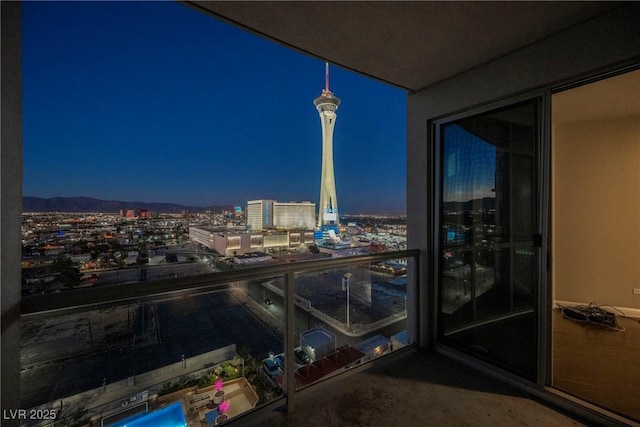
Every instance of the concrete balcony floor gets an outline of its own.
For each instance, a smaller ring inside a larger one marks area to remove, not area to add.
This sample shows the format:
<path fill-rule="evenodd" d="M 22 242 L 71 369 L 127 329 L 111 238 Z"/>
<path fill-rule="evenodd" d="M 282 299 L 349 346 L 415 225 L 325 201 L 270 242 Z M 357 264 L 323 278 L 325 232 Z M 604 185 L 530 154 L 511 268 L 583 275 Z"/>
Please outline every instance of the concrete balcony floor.
<path fill-rule="evenodd" d="M 266 411 L 249 419 L 241 419 L 239 425 L 267 427 L 286 426 L 324 427 L 339 426 L 504 426 L 584 426 L 581 422 L 538 402 L 518 389 L 487 376 L 435 352 L 420 354 L 412 352 L 390 358 L 364 371 L 343 376 L 316 386 L 296 395 L 295 411 L 288 415 L 278 410 Z"/>

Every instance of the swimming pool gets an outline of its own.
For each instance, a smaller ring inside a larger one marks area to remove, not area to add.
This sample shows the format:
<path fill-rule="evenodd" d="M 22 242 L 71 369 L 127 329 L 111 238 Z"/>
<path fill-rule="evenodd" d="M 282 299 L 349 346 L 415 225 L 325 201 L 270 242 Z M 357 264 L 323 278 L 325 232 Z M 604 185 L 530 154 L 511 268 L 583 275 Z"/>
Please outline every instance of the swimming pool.
<path fill-rule="evenodd" d="M 118 421 L 112 424 L 108 424 L 108 427 L 186 427 L 187 425 L 181 402 L 176 402 L 166 407 L 148 414 L 137 414 L 123 420 Z"/>

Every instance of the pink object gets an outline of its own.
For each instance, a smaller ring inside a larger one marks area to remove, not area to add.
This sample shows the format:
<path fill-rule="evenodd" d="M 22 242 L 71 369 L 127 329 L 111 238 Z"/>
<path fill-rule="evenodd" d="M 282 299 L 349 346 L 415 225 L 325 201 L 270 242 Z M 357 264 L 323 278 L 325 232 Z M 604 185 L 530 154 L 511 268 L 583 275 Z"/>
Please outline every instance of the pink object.
<path fill-rule="evenodd" d="M 224 401 L 219 405 L 218 409 L 221 414 L 222 414 L 226 413 L 229 409 L 230 405 L 230 402 L 228 401 Z"/>
<path fill-rule="evenodd" d="M 218 379 L 215 383 L 215 390 L 217 391 L 221 391 L 223 387 L 223 383 L 222 380 Z"/>

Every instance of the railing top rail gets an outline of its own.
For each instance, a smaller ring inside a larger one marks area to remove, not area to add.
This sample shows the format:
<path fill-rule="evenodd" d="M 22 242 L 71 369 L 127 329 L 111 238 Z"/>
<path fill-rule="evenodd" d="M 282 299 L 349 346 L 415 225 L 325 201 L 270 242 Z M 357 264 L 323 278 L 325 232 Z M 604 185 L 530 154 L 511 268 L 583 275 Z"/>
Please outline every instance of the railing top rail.
<path fill-rule="evenodd" d="M 72 291 L 30 296 L 22 299 L 21 304 L 21 315 L 37 314 L 66 309 L 71 309 L 98 304 L 108 304 L 140 298 L 154 297 L 164 294 L 188 291 L 236 281 L 318 270 L 336 268 L 400 258 L 417 258 L 420 254 L 418 248 L 400 251 L 386 252 L 377 254 L 318 259 L 246 268 L 179 278 L 174 278 L 82 289 Z"/>

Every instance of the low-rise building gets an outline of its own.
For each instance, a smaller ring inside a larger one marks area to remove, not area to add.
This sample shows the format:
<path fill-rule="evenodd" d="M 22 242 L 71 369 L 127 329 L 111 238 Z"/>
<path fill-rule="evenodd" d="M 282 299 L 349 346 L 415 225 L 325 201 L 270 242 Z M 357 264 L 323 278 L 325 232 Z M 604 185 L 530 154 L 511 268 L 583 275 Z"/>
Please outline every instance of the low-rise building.
<path fill-rule="evenodd" d="M 224 256 L 235 256 L 252 252 L 267 252 L 281 249 L 285 250 L 291 247 L 296 247 L 305 244 L 309 244 L 313 243 L 313 231 L 284 231 L 242 232 L 224 229 L 216 229 L 212 228 L 191 226 L 189 229 L 189 235 L 190 239 L 207 247 L 214 250 Z"/>

